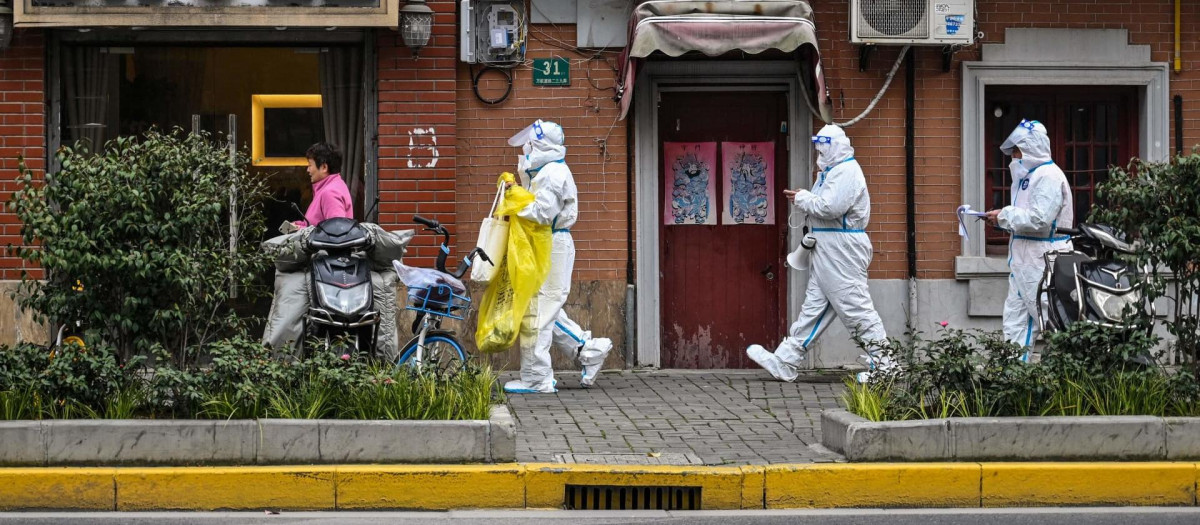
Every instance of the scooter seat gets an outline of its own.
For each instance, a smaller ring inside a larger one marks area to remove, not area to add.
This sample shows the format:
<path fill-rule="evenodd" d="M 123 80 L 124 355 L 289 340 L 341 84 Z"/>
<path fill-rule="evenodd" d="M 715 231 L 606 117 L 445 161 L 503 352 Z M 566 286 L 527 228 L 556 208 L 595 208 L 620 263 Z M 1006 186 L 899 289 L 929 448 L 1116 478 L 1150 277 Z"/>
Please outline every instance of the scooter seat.
<path fill-rule="evenodd" d="M 333 218 L 320 222 L 309 237 L 309 245 L 315 249 L 352 249 L 370 245 L 371 239 L 366 229 L 361 227 L 357 221 L 347 218 Z"/>

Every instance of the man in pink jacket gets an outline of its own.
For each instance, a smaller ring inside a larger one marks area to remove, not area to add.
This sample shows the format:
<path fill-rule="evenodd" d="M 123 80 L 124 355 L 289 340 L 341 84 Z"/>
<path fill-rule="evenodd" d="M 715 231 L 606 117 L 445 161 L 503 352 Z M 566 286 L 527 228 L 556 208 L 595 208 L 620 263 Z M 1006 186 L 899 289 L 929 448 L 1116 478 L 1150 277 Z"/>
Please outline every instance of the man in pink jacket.
<path fill-rule="evenodd" d="M 326 219 L 342 217 L 354 219 L 353 202 L 347 186 L 340 175 L 342 158 L 336 147 L 327 143 L 316 143 L 305 152 L 308 163 L 307 171 L 313 186 L 313 198 L 305 214 L 305 220 L 295 222 L 296 226 L 301 228 L 317 224 Z"/>

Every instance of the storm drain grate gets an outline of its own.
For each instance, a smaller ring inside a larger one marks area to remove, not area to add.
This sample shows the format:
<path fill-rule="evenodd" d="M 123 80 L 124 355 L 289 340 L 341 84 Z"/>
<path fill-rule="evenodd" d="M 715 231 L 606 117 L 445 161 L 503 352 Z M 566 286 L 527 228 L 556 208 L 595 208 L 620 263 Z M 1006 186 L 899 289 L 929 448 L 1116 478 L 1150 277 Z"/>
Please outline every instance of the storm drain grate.
<path fill-rule="evenodd" d="M 702 491 L 701 487 L 660 486 L 623 486 L 571 485 L 567 484 L 565 488 L 564 508 L 568 510 L 700 510 L 702 506 L 701 502 Z"/>

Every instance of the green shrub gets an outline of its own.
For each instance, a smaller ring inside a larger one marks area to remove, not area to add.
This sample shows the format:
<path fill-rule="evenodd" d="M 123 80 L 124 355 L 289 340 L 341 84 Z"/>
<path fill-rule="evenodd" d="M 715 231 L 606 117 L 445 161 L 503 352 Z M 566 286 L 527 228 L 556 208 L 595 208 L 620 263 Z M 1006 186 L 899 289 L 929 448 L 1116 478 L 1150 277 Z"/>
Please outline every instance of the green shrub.
<path fill-rule="evenodd" d="M 339 417 L 349 419 L 408 419 L 429 420 L 484 419 L 489 418 L 496 378 L 490 368 L 469 365 L 453 374 L 445 374 L 432 367 L 374 367 L 369 379 L 339 400 Z"/>
<path fill-rule="evenodd" d="M 917 333 L 904 340 L 890 340 L 873 348 L 897 361 L 898 367 L 873 375 L 868 385 L 850 383 L 842 399 L 848 410 L 873 421 L 962 417 L 1060 415 L 1158 415 L 1200 416 L 1200 383 L 1189 369 L 1174 373 L 1146 360 L 1159 341 L 1146 331 L 1128 331 L 1078 322 L 1062 332 L 1051 334 L 1040 362 L 1024 363 L 1017 360 L 1024 350 L 1003 340 L 999 333 L 942 329 L 935 340 L 925 340 Z"/>
<path fill-rule="evenodd" d="M 227 147 L 198 134 L 185 135 L 177 130 L 171 133 L 149 132 L 142 138 L 117 138 L 100 154 L 64 146 L 57 154 L 62 168 L 38 181 L 21 160 L 16 190 L 8 204 L 22 224 L 23 246 L 8 246 L 11 252 L 47 273 L 44 280 L 25 275 L 18 296 L 21 306 L 34 312 L 43 320 L 59 323 L 81 321 L 97 340 L 115 347 L 123 361 L 137 354 L 148 355 L 155 346 L 167 350 L 179 366 L 185 365 L 190 350 L 234 333 L 241 321 L 229 306 L 233 292 L 251 298 L 265 291 L 255 278 L 270 262 L 257 245 L 264 230 L 261 206 L 265 193 L 262 178 L 248 173 L 244 154 L 231 161 Z M 235 251 L 229 250 L 231 189 L 235 191 L 239 243 Z"/>
<path fill-rule="evenodd" d="M 1200 264 L 1196 261 L 1200 250 L 1200 166 L 1200 154 L 1194 152 L 1190 155 L 1176 157 L 1169 162 L 1157 163 L 1134 159 L 1126 169 L 1115 167 L 1110 170 L 1109 178 L 1097 186 L 1098 201 L 1103 204 L 1093 208 L 1091 220 L 1113 226 L 1141 243 L 1135 261 L 1153 268 L 1155 285 L 1146 294 L 1151 298 L 1168 297 L 1172 316 L 1166 327 L 1174 339 L 1171 350 L 1181 362 L 1190 363 L 1193 373 L 1200 372 L 1200 303 L 1195 300 L 1200 291 Z"/>
<path fill-rule="evenodd" d="M 438 420 L 457 419 L 488 419 L 492 405 L 497 401 L 497 377 L 489 367 L 469 362 L 452 372 L 429 366 L 420 368 L 368 362 L 352 356 L 320 353 L 299 361 L 273 359 L 265 346 L 250 338 L 236 337 L 211 343 L 201 350 L 213 358 L 206 366 L 181 369 L 164 365 L 151 370 L 132 370 L 118 365 L 111 351 L 73 347 L 56 351 L 52 358 L 46 348 L 28 344 L 13 348 L 0 347 L 0 420 L 97 418 L 124 419 L 139 417 L 219 419 L 279 418 L 410 419 Z"/>
<path fill-rule="evenodd" d="M 101 344 L 85 347 L 73 344 L 67 344 L 54 348 L 24 343 L 13 347 L 0 347 L 0 391 L 7 392 L 8 399 L 23 398 L 33 408 L 17 409 L 15 413 L 22 413 L 26 410 L 41 411 L 66 406 L 68 402 L 77 404 L 79 408 L 88 407 L 99 408 L 111 401 L 117 393 L 133 384 L 138 361 L 119 365 L 113 348 Z"/>

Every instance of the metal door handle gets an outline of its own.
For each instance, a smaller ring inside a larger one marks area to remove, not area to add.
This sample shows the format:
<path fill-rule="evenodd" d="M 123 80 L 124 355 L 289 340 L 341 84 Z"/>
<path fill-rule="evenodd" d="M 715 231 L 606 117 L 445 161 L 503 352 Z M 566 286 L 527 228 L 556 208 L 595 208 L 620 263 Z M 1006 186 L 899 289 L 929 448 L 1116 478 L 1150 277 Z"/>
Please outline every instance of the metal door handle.
<path fill-rule="evenodd" d="M 769 265 L 763 269 L 760 273 L 769 281 L 773 281 L 775 277 L 773 270 L 773 265 Z"/>

